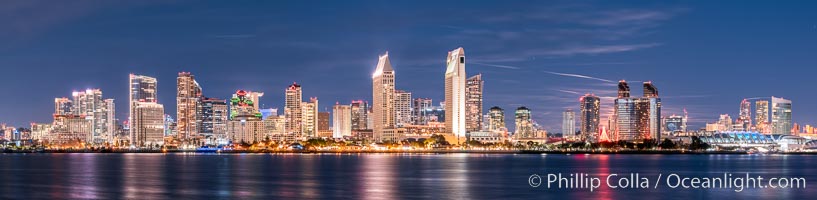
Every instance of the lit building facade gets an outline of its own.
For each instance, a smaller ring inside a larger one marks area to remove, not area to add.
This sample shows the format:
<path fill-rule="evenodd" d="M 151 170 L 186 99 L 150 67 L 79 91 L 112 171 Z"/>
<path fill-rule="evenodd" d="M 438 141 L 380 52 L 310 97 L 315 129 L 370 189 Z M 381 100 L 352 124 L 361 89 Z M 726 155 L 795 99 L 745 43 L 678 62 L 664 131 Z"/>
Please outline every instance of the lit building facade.
<path fill-rule="evenodd" d="M 140 102 L 136 103 L 133 115 L 131 130 L 134 134 L 135 138 L 132 144 L 141 147 L 153 147 L 164 144 L 165 127 L 164 120 L 164 110 L 163 105 L 151 102 Z"/>
<path fill-rule="evenodd" d="M 398 138 L 394 131 L 395 125 L 395 73 L 390 63 L 388 53 L 387 51 L 386 54 L 380 56 L 376 69 L 372 77 L 373 87 L 372 123 L 373 135 L 374 139 L 378 141 L 396 141 Z"/>
<path fill-rule="evenodd" d="M 575 133 L 575 113 L 572 109 L 568 109 L 563 112 L 562 131 L 562 135 L 565 136 L 574 135 Z"/>
<path fill-rule="evenodd" d="M 333 108 L 333 121 L 332 125 L 333 133 L 332 137 L 337 138 L 350 137 L 352 134 L 352 110 L 350 105 L 346 105 L 336 104 Z"/>
<path fill-rule="evenodd" d="M 466 84 L 465 57 L 464 49 L 460 47 L 449 52 L 446 61 L 447 66 L 445 76 L 445 100 L 446 104 L 444 109 L 446 113 L 445 116 L 446 131 L 458 137 L 464 137 L 466 132 L 465 121 L 466 112 L 465 108 L 466 98 Z"/>
<path fill-rule="evenodd" d="M 661 121 L 661 102 L 656 87 L 650 82 L 644 82 L 644 97 L 640 98 L 630 97 L 629 87 L 626 81 L 619 81 L 619 96 L 614 103 L 614 116 L 616 120 L 615 131 L 616 140 L 620 140 L 633 141 L 645 139 L 652 139 L 660 141 L 662 124 Z"/>
<path fill-rule="evenodd" d="M 467 132 L 479 131 L 483 129 L 483 95 L 484 81 L 481 74 L 478 74 L 471 77 L 466 80 L 466 99 L 465 108 L 466 112 L 465 117 L 465 128 Z"/>
<path fill-rule="evenodd" d="M 193 139 L 197 137 L 199 128 L 197 126 L 197 109 L 200 98 L 202 94 L 202 89 L 190 72 L 179 72 L 177 79 L 177 86 L 176 105 L 177 111 L 176 115 L 177 129 L 177 136 L 182 139 Z"/>
<path fill-rule="evenodd" d="M 600 98 L 592 94 L 587 94 L 579 99 L 580 105 L 580 127 L 581 125 L 580 131 L 582 140 L 595 141 L 596 134 L 599 132 L 600 114 Z M 575 133 L 562 133 L 568 135 L 572 135 Z"/>
<path fill-rule="evenodd" d="M 417 98 L 413 100 L 412 105 L 412 120 L 414 125 L 424 125 L 428 123 L 427 113 L 431 110 L 432 104 L 433 103 L 432 99 L 428 98 Z"/>
<path fill-rule="evenodd" d="M 515 132 L 514 137 L 519 138 L 534 138 L 536 135 L 536 130 L 534 129 L 534 125 L 532 121 L 531 114 L 531 110 L 525 107 L 519 107 L 515 113 L 515 124 L 516 128 Z"/>
<path fill-rule="evenodd" d="M 197 133 L 201 135 L 205 138 L 205 144 L 215 144 L 218 138 L 226 138 L 227 128 L 227 123 L 229 119 L 229 113 L 227 104 L 225 100 L 214 98 L 201 97 L 197 106 L 197 115 L 196 126 L 198 129 Z"/>
<path fill-rule="evenodd" d="M 318 100 L 316 97 L 312 97 L 309 102 L 304 102 L 300 105 L 302 105 L 302 121 L 301 119 L 302 125 L 302 132 L 301 130 L 302 136 L 309 138 L 317 137 L 319 117 L 318 112 Z"/>
<path fill-rule="evenodd" d="M 771 114 L 770 112 L 771 120 L 771 128 L 773 134 L 791 134 L 793 125 L 792 120 L 792 102 L 786 99 L 774 97 L 771 97 Z"/>
<path fill-rule="evenodd" d="M 238 90 L 230 100 L 230 119 L 227 123 L 227 133 L 228 137 L 232 142 L 233 144 L 242 143 L 246 143 L 251 144 L 255 142 L 259 142 L 265 138 L 266 131 L 265 128 L 261 113 L 255 107 L 255 103 L 252 99 L 249 92 L 242 90 Z"/>
<path fill-rule="evenodd" d="M 499 107 L 495 106 L 491 108 L 490 107 L 488 114 L 489 118 L 488 119 L 489 122 L 488 131 L 493 132 L 507 132 L 507 127 L 506 129 L 504 110 Z"/>
<path fill-rule="evenodd" d="M 134 123 L 135 117 L 136 109 L 139 103 L 157 103 L 157 78 L 147 76 L 131 74 L 129 76 L 129 110 L 128 121 L 130 126 L 128 130 L 129 130 L 129 139 L 133 145 L 135 144 L 138 138 L 137 137 L 134 126 L 139 123 Z"/>
<path fill-rule="evenodd" d="M 395 90 L 395 101 L 394 105 L 395 111 L 395 123 L 397 127 L 401 127 L 412 124 L 412 94 L 409 92 L 401 90 Z"/>
<path fill-rule="evenodd" d="M 303 100 L 302 97 L 302 91 L 301 86 L 296 83 L 294 83 L 288 87 L 285 92 L 285 103 L 284 114 L 286 118 L 286 123 L 285 127 L 287 132 L 292 134 L 299 135 L 302 133 L 302 119 L 303 117 L 302 112 L 302 108 L 301 104 Z"/>
<path fill-rule="evenodd" d="M 89 89 L 79 92 L 73 92 L 73 104 L 74 108 L 72 109 L 74 113 L 91 121 L 93 127 L 92 132 L 88 137 L 86 141 L 93 144 L 101 144 L 107 142 L 109 138 L 108 136 L 113 134 L 114 131 L 109 129 L 115 121 L 110 121 L 109 114 L 114 114 L 113 111 L 109 111 L 108 103 L 114 101 L 111 99 L 104 99 L 101 90 L 97 89 Z"/>
<path fill-rule="evenodd" d="M 745 99 L 743 99 L 740 104 L 739 114 L 736 123 L 741 125 L 743 130 L 748 131 L 752 130 L 752 124 L 753 124 L 751 116 L 751 104 L 749 100 Z"/>
<path fill-rule="evenodd" d="M 370 129 L 369 116 L 369 107 L 368 102 L 361 100 L 355 100 L 350 103 L 351 115 L 351 130 L 365 130 Z"/>

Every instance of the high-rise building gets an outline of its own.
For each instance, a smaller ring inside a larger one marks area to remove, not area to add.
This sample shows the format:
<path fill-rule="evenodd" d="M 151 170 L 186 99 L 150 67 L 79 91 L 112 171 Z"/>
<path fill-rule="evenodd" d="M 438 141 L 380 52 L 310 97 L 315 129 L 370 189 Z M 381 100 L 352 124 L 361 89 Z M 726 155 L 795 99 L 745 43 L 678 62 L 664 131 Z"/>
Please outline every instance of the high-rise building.
<path fill-rule="evenodd" d="M 137 104 L 141 102 L 144 103 L 157 103 L 157 78 L 140 75 L 129 74 L 129 114 L 128 121 L 130 126 L 129 131 L 129 138 L 132 144 L 135 144 L 137 140 L 134 127 L 138 123 L 134 123 L 135 116 Z"/>
<path fill-rule="evenodd" d="M 499 107 L 495 106 L 491 108 L 490 107 L 488 114 L 489 118 L 488 119 L 489 123 L 488 131 L 495 132 L 506 132 L 507 130 L 505 123 L 505 119 L 504 110 Z"/>
<path fill-rule="evenodd" d="M 206 144 L 216 144 L 216 138 L 226 138 L 227 130 L 227 123 L 229 119 L 229 113 L 226 101 L 221 99 L 202 97 L 197 105 L 197 114 L 196 126 L 198 129 L 197 133 L 203 136 Z"/>
<path fill-rule="evenodd" d="M 177 129 L 178 133 L 177 136 L 182 139 L 192 139 L 196 138 L 198 134 L 197 121 L 197 114 L 196 110 L 202 93 L 202 89 L 190 72 L 179 72 L 177 79 L 177 88 L 176 105 L 177 111 L 176 115 Z"/>
<path fill-rule="evenodd" d="M 104 106 L 106 107 L 105 112 L 107 112 L 108 113 L 104 116 L 107 118 L 105 121 L 104 125 L 107 126 L 104 134 L 105 138 L 108 143 L 108 144 L 112 145 L 115 143 L 117 132 L 116 108 L 115 106 L 114 99 L 105 99 L 104 102 Z"/>
<path fill-rule="evenodd" d="M 103 99 L 101 90 L 97 89 L 89 89 L 79 92 L 73 92 L 73 110 L 75 114 L 90 120 L 93 128 L 91 133 L 85 141 L 94 144 L 101 144 L 108 141 L 108 135 L 111 134 L 108 129 L 110 128 L 110 124 L 115 122 L 109 119 L 108 114 L 113 114 L 109 112 L 107 102 L 113 102 L 113 100 Z"/>
<path fill-rule="evenodd" d="M 480 73 L 471 77 L 466 80 L 466 97 L 465 108 L 466 112 L 465 117 L 465 128 L 467 132 L 479 131 L 483 129 L 483 92 L 484 82 Z"/>
<path fill-rule="evenodd" d="M 445 76 L 445 99 L 446 103 L 445 108 L 445 119 L 446 131 L 458 137 L 465 136 L 466 129 L 465 124 L 466 123 L 465 118 L 466 113 L 465 109 L 466 97 L 466 78 L 464 49 L 460 47 L 449 52 L 446 62 L 447 66 Z"/>
<path fill-rule="evenodd" d="M 66 115 L 73 114 L 73 101 L 67 98 L 63 97 L 61 98 L 55 98 L 55 108 L 54 115 Z"/>
<path fill-rule="evenodd" d="M 318 100 L 316 97 L 312 97 L 309 102 L 304 102 L 301 104 L 302 108 L 302 121 L 301 119 L 302 125 L 302 130 L 301 132 L 303 136 L 310 138 L 314 137 L 318 137 Z"/>
<path fill-rule="evenodd" d="M 786 99 L 774 97 L 771 97 L 771 112 L 770 114 L 771 118 L 771 122 L 770 122 L 773 135 L 774 134 L 791 134 L 792 129 L 793 125 L 792 120 L 792 102 Z"/>
<path fill-rule="evenodd" d="M 518 107 L 515 113 L 515 124 L 516 128 L 515 132 L 514 137 L 519 138 L 534 138 L 535 134 L 534 125 L 532 121 L 530 108 L 522 107 Z"/>
<path fill-rule="evenodd" d="M 255 107 L 255 103 L 252 99 L 251 93 L 243 90 L 238 90 L 233 96 L 230 101 L 230 119 L 227 124 L 227 134 L 234 144 L 237 143 L 250 143 L 258 142 L 265 139 L 266 133 L 264 123 L 261 118 L 262 116 L 260 112 Z"/>
<path fill-rule="evenodd" d="M 567 110 L 563 112 L 562 131 L 562 135 L 565 136 L 574 135 L 575 133 L 575 112 L 571 109 L 567 109 Z"/>
<path fill-rule="evenodd" d="M 747 99 L 743 99 L 740 104 L 740 107 L 738 119 L 737 118 L 736 123 L 741 125 L 743 129 L 743 130 L 747 131 L 751 130 L 752 126 L 751 111 L 751 104 Z"/>
<path fill-rule="evenodd" d="M 368 102 L 361 100 L 353 100 L 350 106 L 351 112 L 351 130 L 363 130 L 370 129 L 369 118 L 369 107 Z"/>
<path fill-rule="evenodd" d="M 264 93 L 262 92 L 248 91 L 247 96 L 247 98 L 253 102 L 253 109 L 256 111 L 260 112 L 260 97 L 264 97 Z"/>
<path fill-rule="evenodd" d="M 333 108 L 333 124 L 332 122 L 333 130 L 333 138 L 342 138 L 346 136 L 351 136 L 353 123 L 352 122 L 352 109 L 350 105 L 346 105 L 336 104 Z"/>
<path fill-rule="evenodd" d="M 686 132 L 686 121 L 684 117 L 682 116 L 674 115 L 670 115 L 672 116 L 667 117 L 664 122 L 664 131 L 668 133 L 667 135 L 674 133 L 678 133 L 678 132 L 682 133 Z"/>
<path fill-rule="evenodd" d="M 372 77 L 373 87 L 372 126 L 374 139 L 378 141 L 395 141 L 399 138 L 394 134 L 395 122 L 395 73 L 390 63 L 388 53 L 387 51 L 385 54 L 380 56 L 376 69 Z"/>
<path fill-rule="evenodd" d="M 625 140 L 630 141 L 644 139 L 651 139 L 660 140 L 661 130 L 661 102 L 656 87 L 650 82 L 644 82 L 645 93 L 643 98 L 630 97 L 629 88 L 626 81 L 619 81 L 619 96 L 614 103 L 614 117 L 616 121 L 615 128 L 615 138 L 612 140 Z"/>
<path fill-rule="evenodd" d="M 395 90 L 395 99 L 394 103 L 395 113 L 395 123 L 397 127 L 401 127 L 406 126 L 412 124 L 411 116 L 412 112 L 412 100 L 411 93 L 406 91 L 400 90 Z"/>
<path fill-rule="evenodd" d="M 595 141 L 595 135 L 599 132 L 600 114 L 600 98 L 592 94 L 587 94 L 579 99 L 580 103 L 580 126 L 581 126 L 580 130 L 581 138 L 588 141 Z M 568 133 L 562 133 L 568 135 L 573 135 Z"/>
<path fill-rule="evenodd" d="M 302 108 L 301 104 L 303 100 L 302 97 L 302 91 L 301 86 L 296 83 L 294 83 L 288 87 L 285 92 L 285 103 L 284 114 L 286 118 L 286 123 L 285 128 L 288 133 L 292 133 L 299 136 L 302 132 L 302 112 Z"/>
<path fill-rule="evenodd" d="M 137 102 L 135 105 L 131 129 L 134 135 L 133 145 L 143 147 L 150 147 L 164 144 L 164 134 L 165 128 L 164 119 L 164 109 L 162 105 L 154 102 Z"/>
<path fill-rule="evenodd" d="M 432 103 L 432 99 L 428 98 L 417 98 L 413 100 L 412 107 L 412 118 L 413 124 L 418 125 L 425 125 L 429 122 L 428 121 L 427 115 L 433 105 Z"/>
<path fill-rule="evenodd" d="M 317 121 L 318 119 L 317 126 L 318 137 L 323 137 L 321 138 L 328 137 L 332 137 L 332 131 L 331 133 L 329 118 L 330 120 L 330 112 L 318 112 Z"/>
<path fill-rule="evenodd" d="M 728 131 L 733 131 L 732 128 L 732 118 L 727 114 L 721 114 L 717 123 L 720 127 L 719 130 Z"/>
<path fill-rule="evenodd" d="M 756 101 L 755 102 L 755 122 L 756 122 L 755 126 L 758 132 L 762 133 L 767 134 L 771 133 L 771 127 L 769 115 L 770 111 L 769 106 L 769 101 L 767 100 L 758 100 Z"/>

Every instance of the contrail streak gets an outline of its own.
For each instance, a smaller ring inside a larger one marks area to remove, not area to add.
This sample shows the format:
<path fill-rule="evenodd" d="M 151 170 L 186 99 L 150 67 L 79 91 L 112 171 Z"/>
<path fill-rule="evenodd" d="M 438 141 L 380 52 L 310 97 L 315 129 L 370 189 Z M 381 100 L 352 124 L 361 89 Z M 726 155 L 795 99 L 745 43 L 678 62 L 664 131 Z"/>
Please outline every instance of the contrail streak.
<path fill-rule="evenodd" d="M 562 73 L 547 71 L 542 71 L 544 72 L 556 75 L 572 77 L 579 78 L 589 79 L 593 80 L 597 80 L 610 83 L 615 83 L 615 81 L 599 78 L 583 75 L 576 74 Z"/>

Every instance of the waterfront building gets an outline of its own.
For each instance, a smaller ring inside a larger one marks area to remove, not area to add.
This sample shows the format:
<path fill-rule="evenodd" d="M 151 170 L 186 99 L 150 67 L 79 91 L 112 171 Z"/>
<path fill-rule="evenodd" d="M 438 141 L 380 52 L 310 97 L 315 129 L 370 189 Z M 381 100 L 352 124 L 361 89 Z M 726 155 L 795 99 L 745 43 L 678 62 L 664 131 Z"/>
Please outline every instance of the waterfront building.
<path fill-rule="evenodd" d="M 743 99 L 740 104 L 739 115 L 736 121 L 736 124 L 742 125 L 742 129 L 748 131 L 752 129 L 752 125 L 751 110 L 751 104 L 749 100 L 745 99 Z"/>
<path fill-rule="evenodd" d="M 572 109 L 568 109 L 563 112 L 562 130 L 562 134 L 563 136 L 574 135 L 575 133 L 575 113 Z"/>
<path fill-rule="evenodd" d="M 630 97 L 629 87 L 625 80 L 619 81 L 619 97 L 614 102 L 614 116 L 616 121 L 615 128 L 616 136 L 615 140 L 621 140 L 632 141 L 644 139 L 654 139 L 660 141 L 661 129 L 661 101 L 658 96 L 658 92 L 655 86 L 650 82 L 644 82 L 644 96 L 640 98 L 634 97 Z"/>
<path fill-rule="evenodd" d="M 130 123 L 129 134 L 129 139 L 133 145 L 137 140 L 137 136 L 133 127 L 136 116 L 135 116 L 137 104 L 142 103 L 157 103 L 157 78 L 147 76 L 131 74 L 129 76 L 129 107 L 128 122 Z"/>
<path fill-rule="evenodd" d="M 333 121 L 332 125 L 333 133 L 332 137 L 337 138 L 350 137 L 352 134 L 352 125 L 353 127 L 352 118 L 352 109 L 350 105 L 346 105 L 336 104 L 333 108 Z"/>
<path fill-rule="evenodd" d="M 108 103 L 112 103 L 113 99 L 104 99 L 101 90 L 97 89 L 88 89 L 84 91 L 76 92 L 72 92 L 73 100 L 73 113 L 91 121 L 93 129 L 91 133 L 85 141 L 92 144 L 100 144 L 105 143 L 109 139 L 108 135 L 113 134 L 112 130 L 108 131 L 112 123 L 115 123 L 109 115 L 115 113 L 109 109 Z"/>
<path fill-rule="evenodd" d="M 670 135 L 680 133 L 685 133 L 687 130 L 685 117 L 676 115 L 672 115 L 670 116 L 665 118 L 664 121 L 664 127 L 662 128 L 665 132 L 666 134 L 664 135 Z"/>
<path fill-rule="evenodd" d="M 488 131 L 495 132 L 503 132 L 501 133 L 507 132 L 507 129 L 505 123 L 505 119 L 504 110 L 499 107 L 495 106 L 491 108 L 490 108 L 488 113 L 489 119 L 488 117 L 489 124 Z"/>
<path fill-rule="evenodd" d="M 198 129 L 197 133 L 201 135 L 205 138 L 205 144 L 216 144 L 218 138 L 226 138 L 227 128 L 227 123 L 229 119 L 229 114 L 227 103 L 225 100 L 215 98 L 201 97 L 197 106 L 197 115 L 196 126 Z"/>
<path fill-rule="evenodd" d="M 55 98 L 55 108 L 54 115 L 66 115 L 73 114 L 73 108 L 74 110 L 73 102 L 72 100 L 64 97 L 60 98 Z"/>
<path fill-rule="evenodd" d="M 394 110 L 395 108 L 395 123 L 397 127 L 401 127 L 412 124 L 412 93 L 401 90 L 396 90 L 395 93 Z"/>
<path fill-rule="evenodd" d="M 515 123 L 516 129 L 513 137 L 520 138 L 535 138 L 536 134 L 536 130 L 534 128 L 534 124 L 531 117 L 531 110 L 525 107 L 518 107 L 515 113 Z"/>
<path fill-rule="evenodd" d="M 374 139 L 378 141 L 396 141 L 398 137 L 396 136 L 394 131 L 395 125 L 395 72 L 390 64 L 388 52 L 384 53 L 386 54 L 380 56 L 378 62 L 376 69 L 372 77 L 373 89 L 372 122 L 372 126 Z"/>
<path fill-rule="evenodd" d="M 792 102 L 787 99 L 775 97 L 771 97 L 769 98 L 759 98 L 755 102 L 755 129 L 762 134 L 790 134 L 793 126 L 792 119 Z"/>
<path fill-rule="evenodd" d="M 447 66 L 445 76 L 445 119 L 446 128 L 447 132 L 452 134 L 457 137 L 465 136 L 466 129 L 465 124 L 466 123 L 465 118 L 466 113 L 465 109 L 466 97 L 466 78 L 464 49 L 460 47 L 449 52 L 446 61 Z"/>
<path fill-rule="evenodd" d="M 478 131 L 483 130 L 483 95 L 484 81 L 481 74 L 478 74 L 471 77 L 466 80 L 466 88 L 465 117 L 465 128 L 467 132 Z"/>
<path fill-rule="evenodd" d="M 302 127 L 301 136 L 309 138 L 317 137 L 318 127 L 318 100 L 316 97 L 312 97 L 309 102 L 304 102 L 300 105 L 302 105 L 302 118 L 301 123 L 302 121 Z"/>
<path fill-rule="evenodd" d="M 40 141 L 43 140 L 47 140 L 47 139 L 53 128 L 53 124 L 45 123 L 31 123 L 31 139 Z"/>
<path fill-rule="evenodd" d="M 302 91 L 301 86 L 296 83 L 294 83 L 287 87 L 285 94 L 285 103 L 284 114 L 286 117 L 286 123 L 285 127 L 287 132 L 297 135 L 301 135 L 302 131 L 302 113 L 303 109 L 301 105 L 302 101 Z"/>
<path fill-rule="evenodd" d="M 177 88 L 176 103 L 177 113 L 176 111 L 177 136 L 181 139 L 195 139 L 198 135 L 199 128 L 196 126 L 199 119 L 196 117 L 202 117 L 197 115 L 197 108 L 202 95 L 202 89 L 190 72 L 179 72 L 177 79 Z"/>
<path fill-rule="evenodd" d="M 363 130 L 370 129 L 369 116 L 369 107 L 368 102 L 361 100 L 355 100 L 350 103 L 351 121 L 351 130 Z"/>
<path fill-rule="evenodd" d="M 132 140 L 132 144 L 139 147 L 150 147 L 159 146 L 164 144 L 165 127 L 164 120 L 164 110 L 163 105 L 152 102 L 137 102 L 134 109 L 133 118 L 131 122 L 131 130 L 134 135 L 134 140 Z"/>
<path fill-rule="evenodd" d="M 427 116 L 428 113 L 433 105 L 432 103 L 432 99 L 428 98 L 417 98 L 413 100 L 412 105 L 412 121 L 414 125 L 423 125 L 427 124 L 429 120 Z"/>
<path fill-rule="evenodd" d="M 330 112 L 318 112 L 317 118 L 318 122 L 317 123 L 317 127 L 318 137 L 326 138 L 328 137 L 332 137 L 332 132 L 330 128 L 330 123 L 329 121 L 330 117 Z"/>
<path fill-rule="evenodd" d="M 600 116 L 600 98 L 592 94 L 586 94 L 579 99 L 580 105 L 580 135 L 582 140 L 591 141 L 595 141 L 596 134 L 599 132 Z M 570 136 L 576 133 L 563 133 L 563 136 Z M 629 92 L 625 93 L 628 97 Z"/>
<path fill-rule="evenodd" d="M 266 134 L 265 125 L 262 119 L 262 115 L 255 106 L 255 101 L 253 101 L 251 96 L 247 95 L 251 93 L 243 90 L 238 90 L 233 96 L 230 101 L 230 119 L 227 124 L 227 133 L 228 137 L 232 142 L 233 144 L 244 143 L 251 144 L 255 142 L 259 142 L 265 138 Z"/>

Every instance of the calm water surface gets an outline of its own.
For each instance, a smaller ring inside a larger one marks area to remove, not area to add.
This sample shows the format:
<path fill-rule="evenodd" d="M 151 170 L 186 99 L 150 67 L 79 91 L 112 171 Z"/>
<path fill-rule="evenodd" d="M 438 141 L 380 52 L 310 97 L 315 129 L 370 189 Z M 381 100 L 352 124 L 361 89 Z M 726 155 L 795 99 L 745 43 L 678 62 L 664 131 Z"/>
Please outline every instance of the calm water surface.
<path fill-rule="evenodd" d="M 94 199 L 313 199 L 538 199 L 543 198 L 578 199 L 813 199 L 817 194 L 817 188 L 795 189 L 747 189 L 739 193 L 729 189 L 672 189 L 660 186 L 656 189 L 611 189 L 603 187 L 594 192 L 584 189 L 560 189 L 532 188 L 527 179 L 533 174 L 562 173 L 586 173 L 603 177 L 611 173 L 627 174 L 637 172 L 654 180 L 659 173 L 675 173 L 691 176 L 705 177 L 720 176 L 725 172 L 736 174 L 746 172 L 767 177 L 805 177 L 810 185 L 817 183 L 817 156 L 797 155 L 533 155 L 461 154 L 179 154 L 0 154 L 0 199 L 43 198 Z"/>

